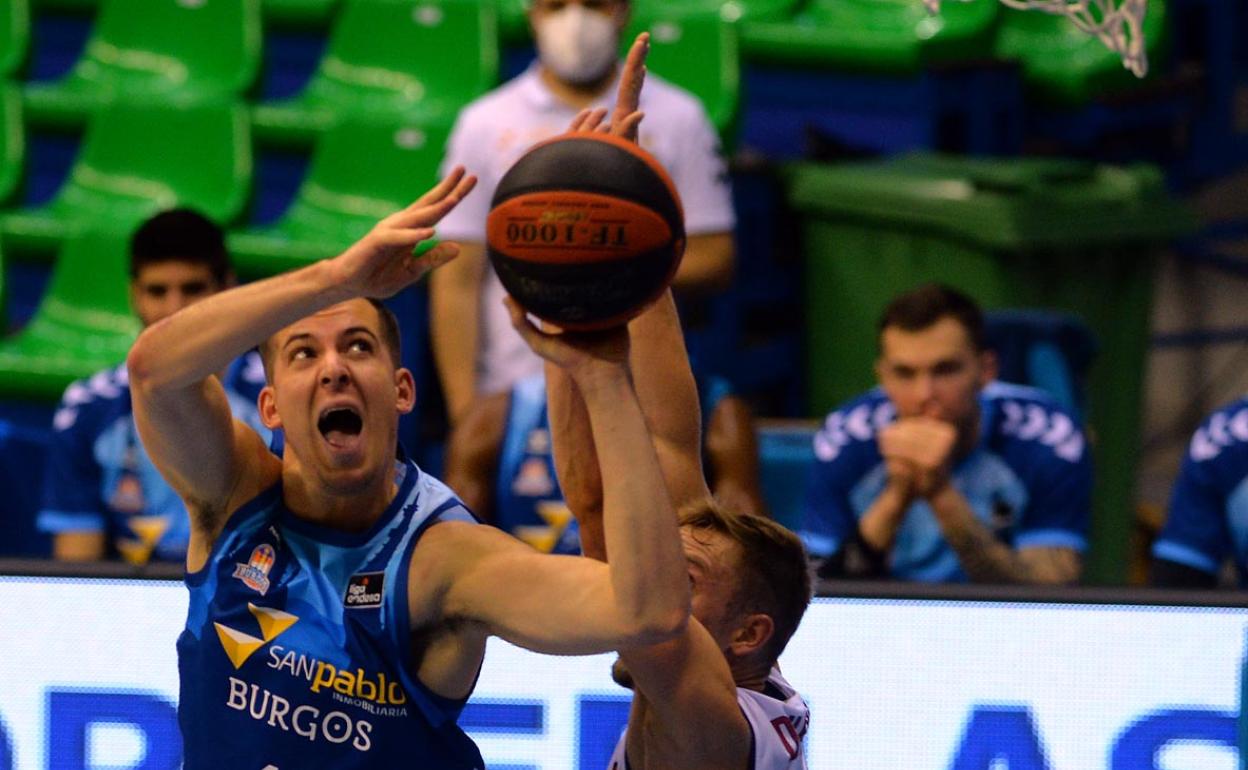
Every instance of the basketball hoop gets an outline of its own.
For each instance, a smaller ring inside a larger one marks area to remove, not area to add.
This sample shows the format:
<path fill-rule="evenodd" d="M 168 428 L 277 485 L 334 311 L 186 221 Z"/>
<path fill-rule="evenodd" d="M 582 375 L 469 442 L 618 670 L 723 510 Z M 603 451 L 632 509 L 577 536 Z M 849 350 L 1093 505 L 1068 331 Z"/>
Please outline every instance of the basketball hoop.
<path fill-rule="evenodd" d="M 1006 6 L 1022 10 L 1033 10 L 1067 17 L 1082 31 L 1097 38 L 1107 47 L 1122 57 L 1124 67 L 1142 79 L 1147 73 L 1148 65 L 1143 36 L 1142 27 L 1148 0 L 999 0 Z M 922 0 L 931 13 L 939 13 L 941 0 Z"/>

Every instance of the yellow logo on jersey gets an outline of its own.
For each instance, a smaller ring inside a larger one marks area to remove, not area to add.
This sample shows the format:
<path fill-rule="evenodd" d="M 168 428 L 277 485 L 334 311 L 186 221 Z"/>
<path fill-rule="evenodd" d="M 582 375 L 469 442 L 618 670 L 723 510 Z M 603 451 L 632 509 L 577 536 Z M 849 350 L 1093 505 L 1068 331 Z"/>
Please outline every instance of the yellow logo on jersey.
<path fill-rule="evenodd" d="M 342 694 L 382 705 L 400 705 L 406 703 L 407 697 L 400 683 L 395 681 L 387 682 L 385 673 L 379 672 L 376 682 L 371 680 L 362 668 L 358 668 L 354 671 L 340 669 L 329 663 L 319 662 L 310 688 L 312 692 L 318 692 L 325 687 L 329 687 Z"/>
<path fill-rule="evenodd" d="M 513 535 L 537 550 L 546 553 L 552 552 L 559 543 L 565 531 L 573 519 L 573 514 L 563 501 L 539 501 L 536 506 L 536 511 L 546 523 L 546 526 L 538 525 L 516 525 L 512 530 Z"/>
<path fill-rule="evenodd" d="M 135 539 L 124 538 L 117 541 L 117 547 L 122 557 L 131 564 L 142 565 L 148 563 L 157 544 L 169 527 L 169 517 L 164 515 L 152 515 L 150 516 L 132 516 L 126 521 L 132 532 L 136 535 Z"/>
<path fill-rule="evenodd" d="M 272 608 L 259 607 L 249 602 L 248 609 L 258 622 L 262 632 L 262 638 L 258 638 L 215 622 L 214 625 L 224 650 L 236 669 L 240 668 L 253 653 L 265 644 L 276 638 L 298 621 L 297 616 Z"/>

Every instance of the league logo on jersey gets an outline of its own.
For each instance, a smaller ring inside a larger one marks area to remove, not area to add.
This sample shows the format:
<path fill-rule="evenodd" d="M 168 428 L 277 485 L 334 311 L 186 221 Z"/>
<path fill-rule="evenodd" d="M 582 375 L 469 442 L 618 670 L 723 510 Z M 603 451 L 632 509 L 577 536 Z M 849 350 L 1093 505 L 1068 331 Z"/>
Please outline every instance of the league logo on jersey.
<path fill-rule="evenodd" d="M 346 608 L 360 608 L 381 607 L 383 598 L 384 572 L 370 572 L 352 575 L 349 580 L 343 602 Z"/>
<path fill-rule="evenodd" d="M 275 563 L 275 552 L 272 546 L 266 543 L 258 545 L 252 552 L 247 564 L 237 564 L 232 577 L 240 579 L 248 587 L 263 595 L 267 592 L 270 584 L 268 574 Z"/>

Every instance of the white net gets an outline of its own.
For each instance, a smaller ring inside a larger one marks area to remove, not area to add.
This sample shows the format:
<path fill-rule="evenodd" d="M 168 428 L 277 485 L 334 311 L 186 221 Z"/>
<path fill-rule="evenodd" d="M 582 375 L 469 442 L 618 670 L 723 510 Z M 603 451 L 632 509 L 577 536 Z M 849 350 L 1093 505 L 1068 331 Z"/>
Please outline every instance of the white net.
<path fill-rule="evenodd" d="M 1148 0 L 999 0 L 1006 6 L 1022 10 L 1033 10 L 1067 17 L 1082 31 L 1097 38 L 1110 49 L 1122 57 L 1124 67 L 1141 79 L 1147 74 L 1148 64 L 1144 43 L 1142 27 Z M 939 11 L 941 0 L 923 0 L 929 11 L 935 13 Z"/>

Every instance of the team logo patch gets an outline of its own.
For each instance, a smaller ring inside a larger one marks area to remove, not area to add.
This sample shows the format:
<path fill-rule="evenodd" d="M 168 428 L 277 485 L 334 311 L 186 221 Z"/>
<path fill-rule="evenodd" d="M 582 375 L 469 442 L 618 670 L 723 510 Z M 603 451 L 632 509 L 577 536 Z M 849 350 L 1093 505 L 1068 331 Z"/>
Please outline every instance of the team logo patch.
<path fill-rule="evenodd" d="M 254 652 L 283 633 L 298 621 L 298 616 L 276 609 L 260 607 L 248 602 L 248 609 L 258 623 L 262 634 L 261 639 L 217 622 L 213 623 L 223 648 L 237 671 Z"/>
<path fill-rule="evenodd" d="M 384 572 L 371 572 L 352 575 L 349 580 L 343 602 L 346 608 L 372 608 L 381 606 L 383 596 Z"/>
<path fill-rule="evenodd" d="M 232 577 L 240 579 L 248 587 L 264 595 L 268 590 L 270 583 L 268 575 L 274 564 L 276 555 L 273 547 L 268 544 L 260 544 L 252 551 L 247 564 L 237 564 Z"/>

